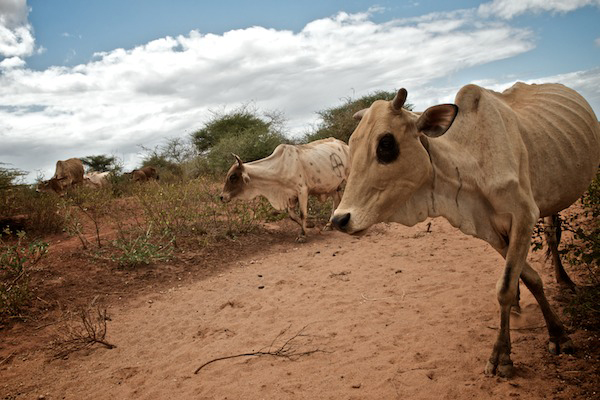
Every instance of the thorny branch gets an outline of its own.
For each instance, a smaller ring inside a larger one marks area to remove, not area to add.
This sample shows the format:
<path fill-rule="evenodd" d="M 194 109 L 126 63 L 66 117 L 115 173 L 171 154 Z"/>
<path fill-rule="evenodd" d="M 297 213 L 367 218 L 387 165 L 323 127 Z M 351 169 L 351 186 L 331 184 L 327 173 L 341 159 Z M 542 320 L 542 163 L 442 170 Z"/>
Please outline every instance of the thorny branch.
<path fill-rule="evenodd" d="M 206 362 L 200 366 L 195 370 L 194 374 L 198 374 L 200 370 L 212 363 L 223 360 L 241 357 L 254 356 L 258 357 L 263 356 L 271 356 L 292 359 L 320 352 L 325 352 L 325 351 L 317 348 L 306 351 L 300 351 L 295 346 L 295 342 L 298 338 L 305 337 L 309 337 L 303 332 L 308 326 L 304 326 L 300 331 L 283 342 L 279 347 L 274 349 L 275 343 L 290 329 L 291 325 L 290 325 L 279 333 L 274 339 L 265 351 L 264 348 L 255 352 L 244 353 L 227 356 L 219 357 Z"/>
<path fill-rule="evenodd" d="M 62 358 L 71 353 L 82 349 L 97 343 L 102 345 L 109 349 L 117 347 L 106 340 L 107 326 L 106 321 L 111 319 L 107 316 L 106 309 L 103 310 L 98 306 L 94 315 L 90 309 L 82 309 L 79 313 L 79 324 L 65 324 L 64 333 L 53 343 L 57 350 L 54 356 L 57 358 Z"/>

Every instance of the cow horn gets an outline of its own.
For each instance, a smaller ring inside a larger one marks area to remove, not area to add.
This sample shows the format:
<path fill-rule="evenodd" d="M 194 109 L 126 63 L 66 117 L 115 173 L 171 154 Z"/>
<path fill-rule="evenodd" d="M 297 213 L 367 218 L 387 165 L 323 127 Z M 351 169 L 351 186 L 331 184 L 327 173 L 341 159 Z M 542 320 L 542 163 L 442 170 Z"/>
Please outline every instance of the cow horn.
<path fill-rule="evenodd" d="M 235 155 L 237 154 L 231 153 L 236 160 L 239 166 L 242 167 L 243 165 L 243 163 L 239 156 Z"/>
<path fill-rule="evenodd" d="M 401 88 L 397 93 L 392 101 L 392 108 L 396 111 L 400 111 L 404 105 L 405 102 L 407 97 L 407 90 L 403 88 Z"/>

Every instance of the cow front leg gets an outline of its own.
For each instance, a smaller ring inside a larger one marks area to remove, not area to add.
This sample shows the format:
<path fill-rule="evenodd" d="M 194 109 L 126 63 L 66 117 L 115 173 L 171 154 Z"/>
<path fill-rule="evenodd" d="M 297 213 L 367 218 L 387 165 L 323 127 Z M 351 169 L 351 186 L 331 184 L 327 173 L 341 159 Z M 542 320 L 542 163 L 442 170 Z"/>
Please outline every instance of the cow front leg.
<path fill-rule="evenodd" d="M 504 275 L 498 282 L 497 287 L 497 295 L 500 306 L 500 329 L 490 357 L 486 365 L 485 370 L 485 375 L 496 375 L 509 378 L 513 376 L 514 372 L 513 362 L 510 358 L 511 349 L 510 330 L 510 312 L 515 300 L 517 292 L 518 278 L 520 273 L 515 266 L 507 263 L 505 268 Z"/>
<path fill-rule="evenodd" d="M 508 378 L 513 377 L 514 369 L 510 355 L 511 351 L 510 328 L 510 312 L 517 298 L 519 278 L 525 265 L 530 243 L 531 236 L 537 217 L 533 215 L 520 217 L 512 215 L 512 226 L 508 240 L 508 247 L 504 253 L 506 262 L 502 277 L 498 281 L 496 287 L 497 296 L 500 307 L 500 329 L 490 357 L 485 368 L 486 375 L 496 375 Z"/>
<path fill-rule="evenodd" d="M 341 190 L 339 187 L 331 196 L 333 200 L 333 203 L 331 215 L 329 220 L 327 224 L 325 225 L 324 230 L 332 230 L 331 223 L 335 211 L 339 205 L 341 201 Z"/>
<path fill-rule="evenodd" d="M 549 350 L 552 354 L 567 353 L 571 353 L 575 350 L 573 343 L 567 334 L 562 323 L 550 306 L 544 293 L 543 284 L 539 275 L 529 264 L 525 264 L 520 277 L 536 299 L 544 316 L 549 334 L 549 342 L 548 346 Z"/>
<path fill-rule="evenodd" d="M 300 243 L 304 243 L 306 240 L 306 230 L 304 224 L 304 219 L 299 216 L 298 215 L 293 207 L 288 207 L 287 210 L 289 216 L 292 220 L 300 225 L 301 229 L 300 235 L 296 238 L 296 241 Z"/>

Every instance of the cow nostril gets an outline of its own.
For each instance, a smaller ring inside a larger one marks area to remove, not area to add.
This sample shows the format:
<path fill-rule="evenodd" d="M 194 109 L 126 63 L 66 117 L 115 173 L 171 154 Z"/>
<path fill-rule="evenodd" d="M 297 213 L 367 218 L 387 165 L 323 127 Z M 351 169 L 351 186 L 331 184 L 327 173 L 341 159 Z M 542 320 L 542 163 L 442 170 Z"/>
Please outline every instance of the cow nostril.
<path fill-rule="evenodd" d="M 337 215 L 332 218 L 332 223 L 336 228 L 340 230 L 345 231 L 349 222 L 351 217 L 351 213 L 346 213 L 341 215 Z"/>
<path fill-rule="evenodd" d="M 222 194 L 220 197 L 221 202 L 224 202 L 224 197 Z"/>

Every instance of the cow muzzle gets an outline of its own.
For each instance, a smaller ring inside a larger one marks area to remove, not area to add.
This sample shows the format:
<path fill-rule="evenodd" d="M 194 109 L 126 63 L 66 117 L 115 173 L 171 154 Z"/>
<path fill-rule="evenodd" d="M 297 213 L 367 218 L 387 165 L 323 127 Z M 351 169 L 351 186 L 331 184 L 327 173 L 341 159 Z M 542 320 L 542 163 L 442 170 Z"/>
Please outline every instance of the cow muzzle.
<path fill-rule="evenodd" d="M 222 193 L 220 196 L 220 198 L 221 202 L 226 203 L 227 203 L 231 200 L 231 196 L 230 195 L 226 193 Z"/>
<path fill-rule="evenodd" d="M 333 227 L 343 232 L 348 232 L 348 228 L 351 217 L 351 213 L 346 213 L 342 214 L 334 215 L 331 220 L 331 223 Z"/>

